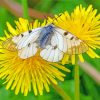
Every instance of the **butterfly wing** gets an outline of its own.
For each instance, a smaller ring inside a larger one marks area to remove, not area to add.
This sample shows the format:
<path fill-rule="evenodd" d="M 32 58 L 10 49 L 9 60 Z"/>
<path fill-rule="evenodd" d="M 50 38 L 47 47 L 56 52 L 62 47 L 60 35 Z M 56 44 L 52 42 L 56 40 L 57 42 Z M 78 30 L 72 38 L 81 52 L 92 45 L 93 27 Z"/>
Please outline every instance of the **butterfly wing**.
<path fill-rule="evenodd" d="M 59 48 L 54 48 L 53 46 L 49 45 L 47 46 L 45 46 L 47 47 L 40 52 L 40 56 L 45 60 L 49 61 L 50 62 L 56 62 L 60 61 L 63 57 L 63 52 L 58 49 Z"/>
<path fill-rule="evenodd" d="M 37 45 L 36 41 L 38 38 L 41 32 L 41 29 L 43 28 L 38 28 L 31 30 L 27 32 L 25 32 L 19 35 L 20 36 L 16 36 L 12 39 L 13 41 L 13 42 L 17 44 L 16 48 L 18 49 L 18 56 L 23 59 L 26 59 L 35 55 L 37 51 Z"/>
<path fill-rule="evenodd" d="M 8 39 L 2 43 L 2 47 L 12 52 L 18 51 L 18 56 L 23 59 L 25 59 L 31 57 L 35 55 L 37 51 L 37 44 L 35 43 L 31 43 L 19 50 L 16 49 L 16 44 L 12 42 L 12 38 L 10 38 Z"/>
<path fill-rule="evenodd" d="M 67 41 L 68 45 L 67 43 L 68 47 L 69 47 L 70 44 L 70 48 L 67 49 L 67 54 L 81 54 L 87 51 L 88 50 L 88 46 L 82 41 L 79 39 L 73 38 L 73 40 L 67 40 L 68 42 Z"/>
<path fill-rule="evenodd" d="M 12 42 L 12 38 L 7 39 L 6 41 L 2 42 L 2 46 L 3 48 L 13 52 L 17 51 L 16 46 L 16 44 Z"/>
<path fill-rule="evenodd" d="M 29 43 L 34 42 L 36 41 L 39 36 L 40 33 L 42 28 L 37 28 L 32 30 L 31 30 L 27 32 L 25 32 L 17 36 L 13 37 L 12 41 L 17 44 L 17 49 L 21 49 L 28 45 Z"/>
<path fill-rule="evenodd" d="M 18 51 L 18 56 L 23 59 L 26 59 L 35 55 L 37 51 L 37 44 L 35 43 L 30 43 L 30 44 L 26 46 Z"/>
<path fill-rule="evenodd" d="M 61 34 L 58 33 L 60 32 L 53 30 L 54 35 L 53 36 L 51 40 L 51 45 L 53 46 L 57 46 L 60 51 L 65 52 L 66 52 L 67 48 L 66 41 L 67 43 L 66 38 L 63 38 L 65 37 Z"/>
<path fill-rule="evenodd" d="M 53 31 L 54 33 L 54 35 L 51 40 L 51 45 L 52 45 L 56 44 L 61 51 L 66 52 L 69 54 L 78 54 L 86 52 L 88 50 L 88 46 L 84 43 L 85 42 L 81 40 L 74 35 L 69 32 L 66 31 L 57 27 L 55 27 Z"/>

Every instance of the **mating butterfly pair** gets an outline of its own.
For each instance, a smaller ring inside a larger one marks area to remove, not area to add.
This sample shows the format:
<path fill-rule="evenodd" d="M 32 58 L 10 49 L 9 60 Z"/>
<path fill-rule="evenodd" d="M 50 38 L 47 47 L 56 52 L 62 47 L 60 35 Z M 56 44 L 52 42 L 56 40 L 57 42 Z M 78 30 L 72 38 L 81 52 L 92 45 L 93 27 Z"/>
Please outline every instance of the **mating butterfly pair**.
<path fill-rule="evenodd" d="M 37 53 L 38 50 L 40 50 L 40 55 L 43 59 L 48 61 L 51 62 L 56 62 L 60 61 L 63 57 L 64 53 L 70 54 L 70 55 L 74 54 L 78 54 L 86 52 L 88 50 L 88 46 L 81 40 L 71 33 L 60 28 L 52 24 L 50 24 L 44 27 L 41 27 L 30 30 L 21 34 L 17 36 L 12 37 L 14 38 L 9 39 L 3 43 L 3 46 L 9 50 L 13 51 L 18 50 L 18 56 L 23 59 L 26 59 L 33 56 Z M 8 43 L 9 45 L 9 46 L 7 45 Z"/>

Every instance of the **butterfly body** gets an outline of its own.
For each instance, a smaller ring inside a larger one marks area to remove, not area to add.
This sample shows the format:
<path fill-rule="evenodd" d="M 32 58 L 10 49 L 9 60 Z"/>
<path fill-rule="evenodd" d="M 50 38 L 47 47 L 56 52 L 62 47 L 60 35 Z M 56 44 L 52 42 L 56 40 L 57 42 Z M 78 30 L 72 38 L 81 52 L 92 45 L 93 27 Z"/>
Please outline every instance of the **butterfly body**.
<path fill-rule="evenodd" d="M 47 26 L 42 29 L 40 35 L 38 39 L 39 46 L 42 48 L 44 48 L 48 45 L 50 45 L 50 41 L 52 36 L 53 36 L 53 32 L 54 26 L 53 28 L 52 24 L 51 24 Z"/>

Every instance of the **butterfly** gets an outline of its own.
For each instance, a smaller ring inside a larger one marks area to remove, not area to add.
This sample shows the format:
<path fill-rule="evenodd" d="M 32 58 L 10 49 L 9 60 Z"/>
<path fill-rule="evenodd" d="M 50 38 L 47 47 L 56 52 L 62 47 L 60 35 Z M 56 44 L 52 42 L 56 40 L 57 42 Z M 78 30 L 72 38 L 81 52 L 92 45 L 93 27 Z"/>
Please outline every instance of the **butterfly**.
<path fill-rule="evenodd" d="M 51 23 L 52 24 L 47 25 L 43 27 L 39 27 L 28 31 L 20 34 L 16 36 L 15 36 L 8 40 L 3 43 L 3 46 L 8 49 L 13 51 L 14 50 L 18 50 L 18 56 L 23 59 L 26 59 L 33 56 L 37 53 L 38 49 L 40 49 L 40 56 L 45 60 L 51 62 L 56 62 L 60 61 L 63 57 L 64 53 L 66 53 L 70 55 L 74 54 L 78 54 L 86 52 L 88 50 L 88 46 L 85 43 L 70 32 L 69 32 L 58 27 Z M 7 46 L 8 45 L 10 46 Z"/>

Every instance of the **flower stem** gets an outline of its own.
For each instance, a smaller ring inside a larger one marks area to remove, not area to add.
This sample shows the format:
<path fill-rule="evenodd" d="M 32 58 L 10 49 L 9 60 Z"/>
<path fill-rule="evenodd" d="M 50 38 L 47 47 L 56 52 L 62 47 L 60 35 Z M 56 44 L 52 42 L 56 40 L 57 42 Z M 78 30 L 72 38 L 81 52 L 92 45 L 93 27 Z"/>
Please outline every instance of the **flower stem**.
<path fill-rule="evenodd" d="M 52 83 L 53 88 L 54 88 L 59 95 L 64 99 L 62 100 L 70 100 L 72 99 L 68 96 L 70 95 L 67 95 L 63 89 L 57 85 L 56 85 Z"/>
<path fill-rule="evenodd" d="M 75 71 L 74 75 L 75 85 L 75 100 L 80 100 L 80 88 L 79 75 L 79 67 L 77 63 L 78 63 L 78 57 L 76 57 L 75 61 L 76 59 L 75 64 Z M 76 56 L 77 56 L 77 55 L 76 54 Z"/>
<path fill-rule="evenodd" d="M 27 0 L 22 0 L 23 13 L 23 17 L 28 19 L 29 18 L 28 9 L 28 4 Z"/>

